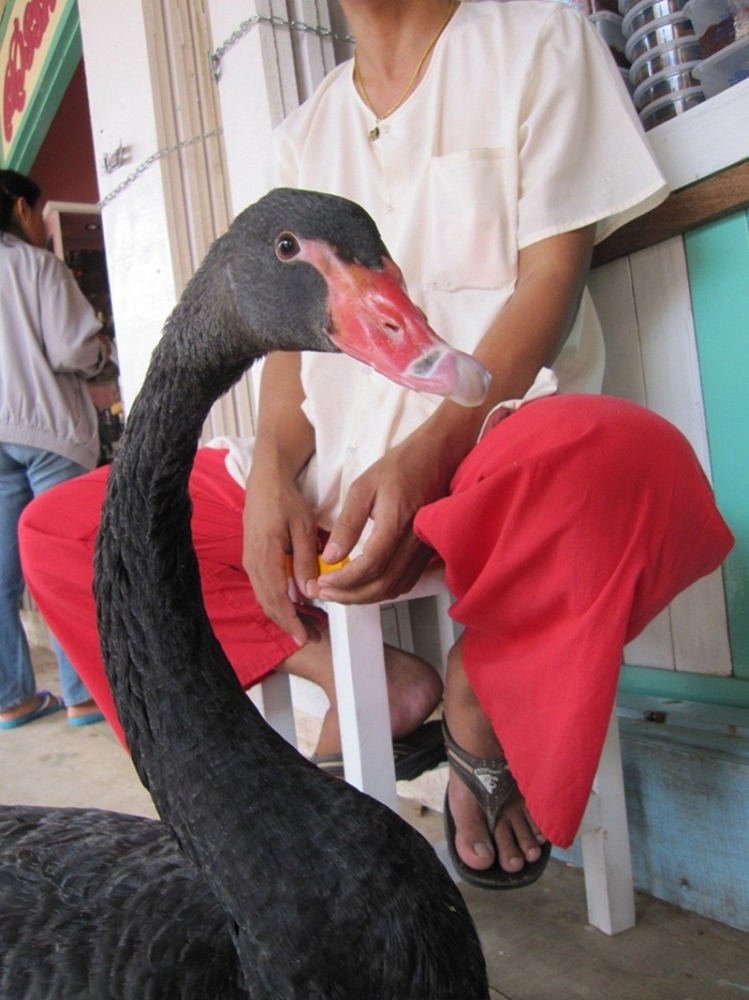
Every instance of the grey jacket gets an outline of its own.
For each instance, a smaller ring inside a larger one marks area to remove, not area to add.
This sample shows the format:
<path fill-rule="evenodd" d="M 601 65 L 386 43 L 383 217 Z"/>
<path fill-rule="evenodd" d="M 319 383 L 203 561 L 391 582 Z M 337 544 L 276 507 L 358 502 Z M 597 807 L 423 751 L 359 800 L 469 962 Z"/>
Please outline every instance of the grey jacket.
<path fill-rule="evenodd" d="M 95 375 L 104 363 L 102 346 L 96 335 L 101 326 L 67 266 L 50 252 L 38 249 L 7 233 L 0 235 L 0 442 L 31 446 L 60 454 L 89 469 L 96 465 L 99 451 L 97 414 L 84 380 Z"/>

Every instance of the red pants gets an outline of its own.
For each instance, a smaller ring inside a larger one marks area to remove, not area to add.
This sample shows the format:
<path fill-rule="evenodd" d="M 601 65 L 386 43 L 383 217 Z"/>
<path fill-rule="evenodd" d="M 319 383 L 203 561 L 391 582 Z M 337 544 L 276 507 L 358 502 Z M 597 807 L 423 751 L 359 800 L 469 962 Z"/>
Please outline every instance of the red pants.
<path fill-rule="evenodd" d="M 79 478 L 77 489 L 53 489 L 46 502 L 27 506 L 20 531 L 23 570 L 30 590 L 43 615 L 121 741 L 125 743 L 101 659 L 92 586 L 94 549 L 109 468 L 103 467 Z M 242 564 L 244 492 L 226 471 L 223 451 L 206 447 L 198 451 L 190 480 L 190 493 L 193 504 L 192 533 L 200 567 L 204 601 L 216 635 L 244 687 L 255 683 L 298 648 L 294 641 L 262 613 Z"/>
<path fill-rule="evenodd" d="M 467 676 L 497 735 L 532 816 L 552 843 L 567 847 L 574 838 L 587 803 L 613 705 L 623 648 L 682 590 L 720 565 L 734 541 L 715 505 L 710 486 L 688 442 L 676 428 L 644 408 L 611 397 L 562 395 L 530 403 L 498 425 L 468 456 L 453 479 L 450 497 L 422 509 L 416 518 L 416 532 L 439 552 L 446 564 L 446 584 L 457 599 L 450 613 L 465 626 L 462 651 Z"/>
<path fill-rule="evenodd" d="M 683 589 L 721 564 L 734 541 L 716 508 L 710 487 L 689 444 L 675 428 L 649 411 L 618 399 L 588 395 L 549 397 L 524 406 L 489 433 L 457 470 L 450 496 L 419 511 L 415 530 L 445 559 L 447 584 L 457 599 L 452 615 L 464 625 L 463 660 L 470 682 L 490 718 L 533 817 L 551 841 L 566 847 L 573 839 L 589 796 L 614 699 L 623 647 Z M 46 492 L 26 508 L 21 530 L 22 559 L 29 586 L 42 612 L 110 722 L 122 738 L 100 658 L 91 590 L 93 549 L 107 473 L 99 470 Z M 222 451 L 200 450 L 191 479 L 194 541 L 201 569 L 205 603 L 215 631 L 244 687 L 258 680 L 296 648 L 292 640 L 263 616 L 241 565 L 243 493 L 225 471 Z"/>

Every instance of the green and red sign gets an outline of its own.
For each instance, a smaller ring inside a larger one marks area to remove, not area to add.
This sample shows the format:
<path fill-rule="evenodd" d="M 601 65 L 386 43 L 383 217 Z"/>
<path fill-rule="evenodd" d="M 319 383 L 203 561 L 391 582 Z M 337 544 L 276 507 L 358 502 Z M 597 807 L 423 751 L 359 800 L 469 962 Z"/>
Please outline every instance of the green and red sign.
<path fill-rule="evenodd" d="M 76 0 L 8 0 L 0 26 L 0 70 L 2 82 L 2 120 L 0 130 L 0 165 L 24 172 L 28 170 L 40 146 L 81 55 L 80 35 Z"/>

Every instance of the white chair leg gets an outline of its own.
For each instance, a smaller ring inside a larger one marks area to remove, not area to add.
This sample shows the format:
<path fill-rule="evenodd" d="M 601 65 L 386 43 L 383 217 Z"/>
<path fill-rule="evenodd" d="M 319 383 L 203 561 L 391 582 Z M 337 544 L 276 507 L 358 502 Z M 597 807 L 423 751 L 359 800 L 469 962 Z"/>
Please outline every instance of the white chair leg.
<path fill-rule="evenodd" d="M 392 809 L 397 809 L 397 800 L 379 605 L 347 606 L 331 604 L 325 606 L 328 613 L 346 780 Z M 635 925 L 633 881 L 617 717 L 613 712 L 589 804 L 579 833 L 581 837 L 589 923 L 611 936 Z M 441 646 L 445 655 L 454 641 L 453 624 L 447 613 L 450 598 L 438 579 L 425 578 L 409 596 L 437 596 Z M 454 879 L 460 880 L 449 861 L 446 845 L 442 843 L 435 847 Z"/>
<path fill-rule="evenodd" d="M 390 720 L 379 605 L 345 606 L 332 603 L 327 605 L 345 774 L 347 781 L 394 810 L 397 806 L 397 800 Z"/>
<path fill-rule="evenodd" d="M 297 741 L 289 676 L 279 672 L 274 672 L 257 685 L 252 688 L 250 694 L 251 699 L 268 723 L 285 739 L 297 749 Z"/>
<path fill-rule="evenodd" d="M 580 829 L 589 923 L 609 935 L 616 934 L 635 926 L 634 890 L 618 721 L 614 710 L 609 726 L 591 797 Z"/>

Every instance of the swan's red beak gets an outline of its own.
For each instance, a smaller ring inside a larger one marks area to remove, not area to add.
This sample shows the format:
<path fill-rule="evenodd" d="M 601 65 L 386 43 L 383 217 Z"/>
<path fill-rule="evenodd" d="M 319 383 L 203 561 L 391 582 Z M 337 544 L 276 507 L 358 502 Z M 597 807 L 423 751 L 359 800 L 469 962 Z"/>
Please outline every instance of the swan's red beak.
<path fill-rule="evenodd" d="M 339 349 L 365 363 L 395 382 L 412 389 L 447 397 L 466 406 L 479 405 L 485 398 L 491 378 L 487 370 L 471 356 L 452 348 L 431 329 L 422 311 L 413 304 L 406 291 L 400 270 L 390 259 L 385 257 L 383 270 L 375 271 L 361 265 L 342 261 L 328 244 L 314 241 L 303 241 L 302 256 L 322 273 L 328 285 L 329 310 L 332 326 L 330 338 Z"/>

